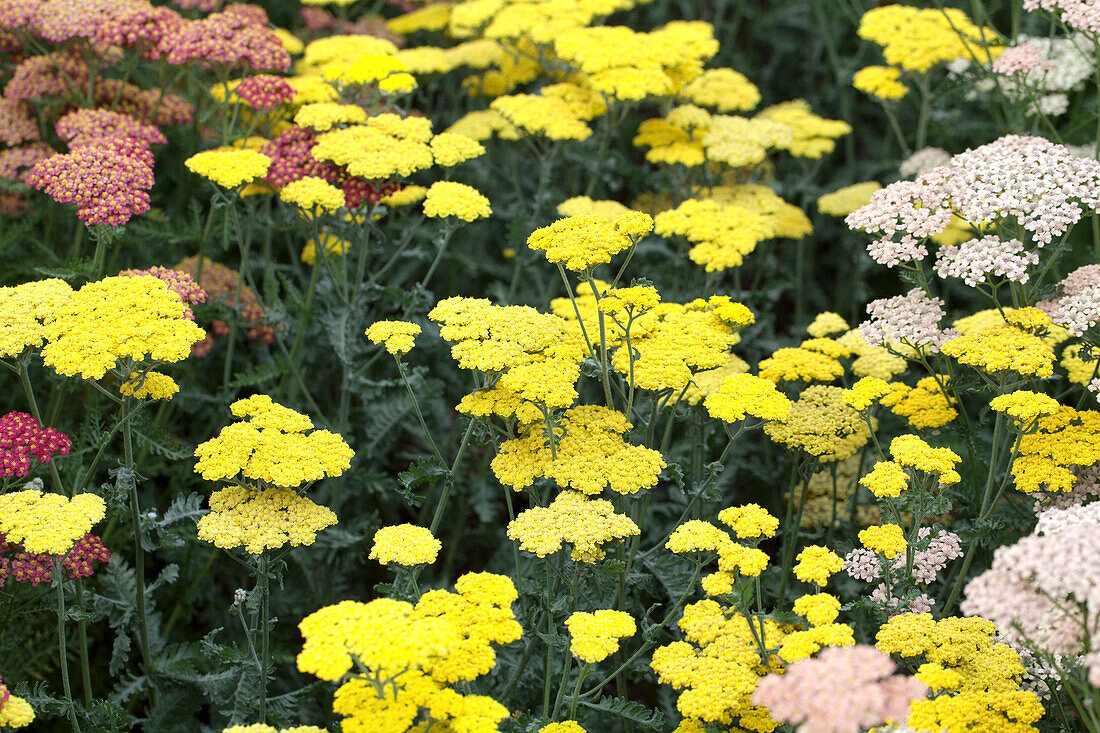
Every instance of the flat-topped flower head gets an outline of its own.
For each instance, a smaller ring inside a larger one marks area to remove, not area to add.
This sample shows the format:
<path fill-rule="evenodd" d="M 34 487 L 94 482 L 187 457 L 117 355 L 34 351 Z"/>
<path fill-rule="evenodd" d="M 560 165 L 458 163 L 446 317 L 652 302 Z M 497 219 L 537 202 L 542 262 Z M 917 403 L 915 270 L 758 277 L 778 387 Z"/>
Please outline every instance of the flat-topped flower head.
<path fill-rule="evenodd" d="M 448 181 L 437 181 L 428 188 L 424 204 L 424 215 L 433 218 L 453 217 L 469 222 L 490 216 L 492 211 L 488 198 L 472 187 L 465 184 Z"/>
<path fill-rule="evenodd" d="M 34 721 L 35 717 L 34 711 L 30 704 L 24 699 L 11 694 L 10 690 L 0 680 L 0 727 L 16 729 L 25 727 Z"/>
<path fill-rule="evenodd" d="M 614 255 L 631 247 L 634 242 L 633 238 L 616 227 L 615 223 L 594 213 L 563 218 L 551 225 L 537 230 L 528 237 L 527 244 L 531 249 L 545 252 L 548 262 L 564 265 L 568 270 L 579 271 L 588 270 L 600 264 L 609 263 Z M 636 224 L 628 228 L 632 231 L 638 230 Z"/>
<path fill-rule="evenodd" d="M 234 90 L 238 98 L 256 110 L 269 111 L 292 101 L 296 94 L 294 89 L 286 79 L 278 76 L 265 74 L 246 77 L 241 80 Z"/>
<path fill-rule="evenodd" d="M 934 448 L 916 435 L 901 435 L 891 441 L 890 450 L 895 462 L 902 466 L 933 474 L 944 484 L 956 483 L 962 479 L 955 469 L 962 458 L 949 448 Z"/>
<path fill-rule="evenodd" d="M 211 510 L 198 521 L 198 538 L 226 550 L 240 548 L 253 555 L 288 545 L 295 547 L 313 544 L 318 532 L 337 523 L 336 515 L 330 510 L 288 488 L 272 487 L 257 491 L 241 486 L 228 486 L 212 493 L 209 502 Z"/>
<path fill-rule="evenodd" d="M 153 155 L 144 142 L 126 137 L 122 138 L 101 138 L 85 142 L 68 153 L 57 154 L 35 163 L 28 176 L 29 183 L 58 202 L 75 205 L 78 218 L 87 225 L 99 224 L 121 226 L 137 215 L 150 209 L 149 191 L 154 184 Z"/>
<path fill-rule="evenodd" d="M 186 160 L 185 164 L 188 169 L 226 189 L 235 190 L 266 175 L 272 163 L 271 158 L 259 152 L 243 148 L 221 148 L 195 154 Z"/>
<path fill-rule="evenodd" d="M 188 318 L 190 310 L 173 290 L 157 277 L 143 275 L 110 277 L 85 284 L 61 305 L 43 331 L 48 341 L 42 350 L 43 363 L 61 374 L 99 380 L 122 360 L 151 363 L 180 361 L 190 355 L 192 347 L 206 336 L 205 331 Z"/>
<path fill-rule="evenodd" d="M 858 533 L 859 540 L 866 549 L 881 554 L 888 559 L 892 559 L 901 553 L 905 552 L 908 545 L 904 537 L 902 528 L 895 524 L 884 524 L 865 528 Z"/>
<path fill-rule="evenodd" d="M 31 467 L 30 458 L 35 458 L 38 462 L 47 463 L 56 455 L 60 456 L 68 455 L 72 445 L 71 439 L 56 429 L 42 426 L 33 416 L 22 412 L 12 411 L 0 417 L 0 476 L 9 477 L 18 477 L 27 475 Z"/>
<path fill-rule="evenodd" d="M 34 489 L 28 489 L 0 495 L 0 533 L 6 535 L 7 541 L 20 543 L 28 552 L 61 556 L 69 552 L 78 541 L 87 535 L 93 526 L 104 518 L 106 507 L 104 500 L 99 496 L 88 493 L 81 493 L 71 498 Z"/>
<path fill-rule="evenodd" d="M 1051 416 L 1058 411 L 1060 404 L 1053 398 L 1047 395 L 1027 390 L 1016 390 L 1018 391 L 1000 395 L 990 401 L 990 408 L 995 411 L 1003 413 L 1013 418 L 1018 428 L 1033 425 L 1039 418 Z"/>
<path fill-rule="evenodd" d="M 730 527 L 738 539 L 750 539 L 769 538 L 774 537 L 779 525 L 779 520 L 758 504 L 750 503 L 745 505 L 726 508 L 719 512 L 718 517 L 720 521 Z"/>
<path fill-rule="evenodd" d="M 406 523 L 405 524 L 383 527 L 376 531 L 369 557 L 385 565 L 395 564 L 405 566 L 412 566 L 434 563 L 442 546 L 441 542 L 434 537 L 429 529 Z"/>
<path fill-rule="evenodd" d="M 622 611 L 608 610 L 598 610 L 592 613 L 574 612 L 565 622 L 571 638 L 570 650 L 575 657 L 585 663 L 599 663 L 619 649 L 620 640 L 632 636 L 637 630 L 636 623 L 631 615 Z"/>
<path fill-rule="evenodd" d="M 232 413 L 243 420 L 231 424 L 222 429 L 218 436 L 199 445 L 194 454 L 199 458 L 194 471 L 210 481 L 231 481 L 239 476 L 242 480 L 260 482 L 266 485 L 292 488 L 330 476 L 338 476 L 348 469 L 354 452 L 340 436 L 327 430 L 312 430 L 313 423 L 307 416 L 273 402 L 268 395 L 257 395 L 231 404 Z"/>
<path fill-rule="evenodd" d="M 766 379 L 747 374 L 736 374 L 727 378 L 718 390 L 707 395 L 704 401 L 705 408 L 712 417 L 728 422 L 737 422 L 750 416 L 766 420 L 783 420 L 790 414 L 791 406 L 790 400 L 777 390 L 774 383 Z"/>
<path fill-rule="evenodd" d="M 637 524 L 624 514 L 616 513 L 611 501 L 589 498 L 579 491 L 564 490 L 546 507 L 533 507 L 520 513 L 507 526 L 507 537 L 519 543 L 519 548 L 543 558 L 560 550 L 564 544 L 572 545 L 572 560 L 592 564 L 605 558 L 605 545 L 641 533 Z"/>
<path fill-rule="evenodd" d="M 384 345 L 387 351 L 397 357 L 407 353 L 413 348 L 416 336 L 421 333 L 421 328 L 418 324 L 402 321 L 376 321 L 364 333 L 370 341 L 375 344 Z"/>
<path fill-rule="evenodd" d="M 305 212 L 320 213 L 332 213 L 346 206 L 346 197 L 344 191 L 319 177 L 306 176 L 287 184 L 279 190 L 279 198 L 283 201 L 293 205 Z"/>
<path fill-rule="evenodd" d="M 59 310 L 72 296 L 73 290 L 64 280 L 51 278 L 11 287 L 0 287 L 0 358 L 10 358 L 20 355 L 26 348 L 38 348 L 45 342 L 46 334 L 45 324 L 51 322 Z"/>
<path fill-rule="evenodd" d="M 828 548 L 816 545 L 809 545 L 797 554 L 797 561 L 792 570 L 798 579 L 804 582 L 815 584 L 822 587 L 826 585 L 829 577 L 843 568 L 845 562 L 838 555 Z"/>

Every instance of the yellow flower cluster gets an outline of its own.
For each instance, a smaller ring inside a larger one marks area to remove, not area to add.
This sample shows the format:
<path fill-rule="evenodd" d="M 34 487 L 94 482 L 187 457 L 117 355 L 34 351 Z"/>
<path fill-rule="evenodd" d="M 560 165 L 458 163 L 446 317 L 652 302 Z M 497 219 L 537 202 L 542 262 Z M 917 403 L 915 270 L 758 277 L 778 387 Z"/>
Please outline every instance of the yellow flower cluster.
<path fill-rule="evenodd" d="M 387 351 L 397 357 L 407 353 L 414 347 L 415 337 L 421 333 L 421 328 L 418 324 L 402 321 L 377 321 L 365 330 L 365 334 L 370 341 L 375 344 L 384 345 Z"/>
<path fill-rule="evenodd" d="M 881 399 L 881 404 L 889 408 L 894 414 L 904 418 L 916 429 L 935 429 L 946 425 L 958 416 L 958 412 L 944 392 L 945 385 L 949 382 L 949 378 L 941 375 L 938 380 L 933 376 L 922 378 L 913 389 L 899 382 L 890 384 L 889 390 Z"/>
<path fill-rule="evenodd" d="M 987 374 L 996 375 L 1006 372 L 1012 372 L 1023 375 L 1044 378 L 1053 376 L 1054 351 L 1049 343 L 1039 336 L 1012 323 L 1003 323 L 963 334 L 948 341 L 942 346 L 942 353 Z M 1050 324 L 1049 318 L 1046 318 L 1046 325 Z M 1019 309 L 1025 311 L 1035 309 Z"/>
<path fill-rule="evenodd" d="M 342 722 L 344 730 L 407 730 L 423 713 L 446 729 L 479 732 L 496 730 L 509 711 L 486 696 L 460 694 L 448 684 L 476 679 L 493 669 L 497 660 L 493 645 L 511 643 L 523 635 L 510 607 L 518 596 L 510 578 L 488 573 L 469 573 L 458 578 L 454 592 L 435 589 L 424 594 L 416 604 L 382 598 L 366 603 L 347 600 L 321 609 L 304 618 L 298 626 L 305 641 L 297 660 L 299 670 L 329 681 L 345 680 L 335 693 L 333 711 L 345 718 Z"/>
<path fill-rule="evenodd" d="M 719 570 L 703 578 L 702 586 L 707 595 L 721 595 L 731 593 L 739 576 L 758 577 L 766 568 L 769 560 L 768 555 L 759 549 L 736 542 L 724 531 L 704 520 L 690 520 L 675 528 L 665 545 L 670 551 L 678 554 L 703 553 L 712 558 L 717 555 Z M 745 506 L 728 508 L 719 513 L 719 520 L 732 528 L 739 540 L 747 540 L 754 544 L 760 539 L 773 536 L 779 521 L 758 505 L 750 504 Z"/>
<path fill-rule="evenodd" d="M 849 331 L 850 327 L 846 320 L 837 313 L 828 311 L 817 314 L 806 330 L 808 334 L 813 338 L 822 338 Z"/>
<path fill-rule="evenodd" d="M 383 179 L 408 176 L 416 171 L 430 168 L 435 162 L 430 144 L 432 137 L 431 121 L 421 117 L 402 117 L 394 113 L 388 112 L 368 117 L 364 124 L 331 130 L 319 135 L 310 154 L 318 161 L 328 161 L 345 168 L 352 175 L 370 179 Z"/>
<path fill-rule="evenodd" d="M 584 728 L 574 721 L 566 721 L 562 722 L 556 722 L 547 724 L 539 729 L 538 733 L 587 733 Z"/>
<path fill-rule="evenodd" d="M 121 394 L 139 399 L 160 400 L 169 400 L 180 390 L 178 385 L 170 376 L 153 371 L 142 374 L 132 374 L 129 381 L 124 382 L 118 387 Z"/>
<path fill-rule="evenodd" d="M 270 158 L 256 151 L 242 148 L 221 148 L 197 153 L 186 160 L 185 164 L 188 169 L 226 189 L 236 189 L 266 175 L 272 162 Z"/>
<path fill-rule="evenodd" d="M 720 511 L 718 515 L 719 521 L 730 527 L 738 539 L 753 539 L 774 537 L 779 525 L 779 520 L 758 504 L 752 503 L 744 505 L 729 507 Z"/>
<path fill-rule="evenodd" d="M 1061 405 L 1053 398 L 1048 395 L 1027 390 L 1020 390 L 998 396 L 989 402 L 991 410 L 1003 413 L 1013 418 L 1017 427 L 1026 430 L 1041 418 L 1053 416 L 1059 409 Z"/>
<path fill-rule="evenodd" d="M 366 110 L 359 105 L 334 102 L 316 102 L 311 104 L 306 104 L 299 108 L 294 117 L 294 124 L 312 129 L 319 132 L 325 132 L 339 125 L 357 124 L 365 123 L 367 118 Z"/>
<path fill-rule="evenodd" d="M 1019 689 L 1025 670 L 1018 654 L 1007 645 L 994 640 L 996 629 L 993 623 L 980 617 L 947 617 L 937 621 L 928 613 L 919 614 L 905 613 L 893 617 L 878 630 L 876 647 L 880 650 L 915 662 L 924 658 L 916 676 L 930 686 L 936 694 L 929 699 L 920 699 L 911 703 L 907 725 L 918 730 L 942 730 L 953 731 L 976 730 L 1020 733 L 1037 730 L 1033 725 L 1045 712 L 1036 693 Z"/>
<path fill-rule="evenodd" d="M 424 205 L 424 215 L 430 218 L 438 218 L 455 217 L 467 222 L 491 216 L 492 210 L 488 198 L 469 185 L 448 181 L 437 181 L 428 188 Z"/>
<path fill-rule="evenodd" d="M 408 67 L 402 60 L 387 52 L 367 53 L 360 56 L 352 63 L 342 60 L 325 65 L 322 70 L 322 75 L 325 80 L 344 86 L 376 85 L 380 92 L 390 94 L 400 94 L 409 92 L 418 87 L 415 78 L 408 71 Z"/>
<path fill-rule="evenodd" d="M 281 200 L 307 212 L 322 213 L 332 213 L 345 206 L 346 200 L 344 192 L 339 188 L 318 177 L 306 176 L 300 179 L 288 183 L 279 190 L 279 196 Z"/>
<path fill-rule="evenodd" d="M 527 244 L 531 249 L 544 252 L 549 262 L 563 265 L 568 269 L 575 271 L 589 270 L 600 264 L 610 263 L 611 257 L 633 246 L 639 238 L 652 231 L 653 223 L 649 216 L 640 212 L 627 212 L 611 221 L 597 214 L 588 214 L 566 217 L 549 226 L 536 230 L 528 237 Z"/>
<path fill-rule="evenodd" d="M 712 68 L 704 71 L 686 84 L 679 94 L 682 98 L 694 104 L 722 112 L 748 111 L 756 107 L 762 99 L 758 88 L 742 74 L 731 68 Z"/>
<path fill-rule="evenodd" d="M 301 252 L 300 258 L 303 263 L 311 266 L 316 263 L 318 250 L 318 239 L 323 245 L 324 256 L 333 255 L 345 255 L 351 248 L 351 242 L 332 234 L 326 232 L 321 234 L 319 238 L 308 239 Z"/>
<path fill-rule="evenodd" d="M 835 357 L 804 347 L 785 347 L 776 350 L 767 358 L 762 360 L 758 366 L 760 377 L 777 384 L 782 381 L 831 382 L 843 375 L 844 367 Z"/>
<path fill-rule="evenodd" d="M 833 623 L 838 616 L 841 605 L 839 599 L 829 593 L 815 593 L 802 596 L 795 600 L 793 607 L 794 612 L 805 617 L 813 626 L 821 626 Z"/>
<path fill-rule="evenodd" d="M 60 556 L 65 554 L 105 516 L 106 506 L 102 497 L 88 493 L 80 493 L 71 498 L 34 489 L 27 489 L 0 495 L 0 532 L 6 536 L 8 542 L 20 544 L 27 552 Z"/>
<path fill-rule="evenodd" d="M 309 725 L 284 728 L 276 728 L 273 726 L 261 723 L 246 725 L 234 725 L 222 729 L 221 733 L 328 733 L 325 729 L 315 726 Z"/>
<path fill-rule="evenodd" d="M 941 484 L 958 483 L 962 479 L 955 468 L 961 460 L 960 456 L 949 448 L 934 448 L 916 435 L 903 435 L 892 439 L 890 446 L 890 452 L 895 462 L 903 467 L 910 468 L 935 475 Z"/>
<path fill-rule="evenodd" d="M 495 118 L 487 119 L 480 124 L 488 124 L 491 131 L 501 130 L 505 137 L 518 137 L 521 131 L 529 135 L 546 137 L 552 140 L 584 140 L 591 136 L 591 129 L 579 114 L 575 106 L 560 97 L 530 94 L 517 94 L 500 97 L 492 102 L 489 112 L 494 114 Z M 460 121 L 448 131 L 465 133 L 480 140 L 490 136 L 480 134 Z"/>
<path fill-rule="evenodd" d="M 867 549 L 880 554 L 890 559 L 906 551 L 907 545 L 902 528 L 895 524 L 886 524 L 868 527 L 859 532 L 858 537 L 862 545 Z"/>
<path fill-rule="evenodd" d="M 782 665 L 773 653 L 768 660 L 761 659 L 757 638 L 762 639 L 766 648 L 777 648 L 787 633 L 773 619 L 752 617 L 752 628 L 744 615 L 711 599 L 686 605 L 679 626 L 685 638 L 654 649 L 651 665 L 661 683 L 682 691 L 677 699 L 677 709 L 685 718 L 699 722 L 698 730 L 706 730 L 706 723 L 719 723 L 725 729 L 736 723 L 741 729 L 755 731 L 773 731 L 780 725 L 770 718 L 766 709 L 752 704 L 751 697 L 759 679 L 768 673 L 768 663 L 775 669 Z"/>
<path fill-rule="evenodd" d="M 865 13 L 861 19 L 858 31 L 859 37 L 877 44 L 883 48 L 883 54 L 887 63 L 909 71 L 924 73 L 937 65 L 949 62 L 961 57 L 989 62 L 995 57 L 994 40 L 999 38 L 992 29 L 979 27 L 962 11 L 955 8 L 928 9 L 892 4 L 873 8 Z"/>
<path fill-rule="evenodd" d="M 749 416 L 765 420 L 783 420 L 790 414 L 791 403 L 788 398 L 777 390 L 773 382 L 748 374 L 736 374 L 725 379 L 719 389 L 706 396 L 704 406 L 711 417 L 731 423 L 742 420 Z"/>
<path fill-rule="evenodd" d="M 602 609 L 592 613 L 584 612 L 574 612 L 565 623 L 571 638 L 570 648 L 573 655 L 579 660 L 585 663 L 599 663 L 618 650 L 621 639 L 631 637 L 637 630 L 636 623 L 630 614 L 620 611 Z"/>
<path fill-rule="evenodd" d="M 414 185 L 406 186 L 395 192 L 382 197 L 380 201 L 381 204 L 395 208 L 400 207 L 410 206 L 423 200 L 427 194 L 427 188 L 422 186 Z"/>
<path fill-rule="evenodd" d="M 871 471 L 860 479 L 859 483 L 867 488 L 878 498 L 898 498 L 908 487 L 908 475 L 902 467 L 894 461 L 878 461 Z"/>
<path fill-rule="evenodd" d="M 796 563 L 793 567 L 793 572 L 798 580 L 824 587 L 828 583 L 828 578 L 843 568 L 844 562 L 836 553 L 825 547 L 811 544 L 799 552 Z"/>
<path fill-rule="evenodd" d="M 855 72 L 853 79 L 853 86 L 858 90 L 881 100 L 895 100 L 903 98 L 908 92 L 908 88 L 900 80 L 901 71 L 897 67 L 872 65 L 862 68 Z"/>
<path fill-rule="evenodd" d="M 288 544 L 294 547 L 313 544 L 318 532 L 338 522 L 333 512 L 288 488 L 276 486 L 256 491 L 243 486 L 228 486 L 212 493 L 209 500 L 210 512 L 198 521 L 198 538 L 222 549 L 242 548 L 250 554 L 258 555 L 269 549 L 277 549 Z"/>
<path fill-rule="evenodd" d="M 43 362 L 61 374 L 99 380 L 121 360 L 161 362 L 178 362 L 190 355 L 192 345 L 202 340 L 207 334 L 186 316 L 187 307 L 163 281 L 151 276 L 111 277 L 87 283 L 58 306 L 49 322 L 43 324 L 41 333 L 49 342 L 42 349 Z"/>
<path fill-rule="evenodd" d="M 429 529 L 406 523 L 404 524 L 383 527 L 376 531 L 369 557 L 385 565 L 396 564 L 404 566 L 411 566 L 434 563 L 442 546 L 441 542 L 434 537 Z"/>
<path fill-rule="evenodd" d="M 571 488 L 588 495 L 596 495 L 606 488 L 620 494 L 630 494 L 655 486 L 666 464 L 658 450 L 629 444 L 623 437 L 632 426 L 621 413 L 603 406 L 581 405 L 565 411 L 557 425 L 563 434 L 553 436 L 555 445 L 552 451 L 543 423 L 533 423 L 517 438 L 503 442 L 490 466 L 499 481 L 517 491 L 531 486 L 538 477 L 550 478 L 563 488 Z"/>
<path fill-rule="evenodd" d="M 850 389 L 844 391 L 844 400 L 848 405 L 861 412 L 866 410 L 884 396 L 890 392 L 891 385 L 886 380 L 871 376 L 861 377 Z"/>
<path fill-rule="evenodd" d="M 778 651 L 778 656 L 784 661 L 790 663 L 811 657 L 825 647 L 842 647 L 855 645 L 854 630 L 848 624 L 827 623 L 804 630 L 796 630 L 789 633 L 783 638 Z"/>
<path fill-rule="evenodd" d="M 312 430 L 313 422 L 304 415 L 274 402 L 269 396 L 260 394 L 234 402 L 230 408 L 233 415 L 242 420 L 224 427 L 217 436 L 199 445 L 194 452 L 198 459 L 194 470 L 209 481 L 229 481 L 238 476 L 268 485 L 292 488 L 330 476 L 338 476 L 348 469 L 354 452 L 340 436 L 327 430 Z"/>
<path fill-rule="evenodd" d="M 16 357 L 28 348 L 39 348 L 47 338 L 46 324 L 52 321 L 56 314 L 71 298 L 73 290 L 65 281 L 55 278 L 31 282 L 12 287 L 0 287 L 0 358 Z"/>
<path fill-rule="evenodd" d="M 1039 419 L 1034 432 L 1021 436 L 1019 444 L 1019 455 L 1014 461 L 1011 469 L 1017 489 L 1024 492 L 1069 491 L 1076 485 L 1077 477 L 1071 467 L 1086 467 L 1100 463 L 1100 413 L 1093 411 L 1078 411 L 1066 406 L 1060 406 L 1054 414 Z"/>
<path fill-rule="evenodd" d="M 822 462 L 833 462 L 852 456 L 870 439 L 870 429 L 860 413 L 845 402 L 843 388 L 824 385 L 814 385 L 806 388 L 792 405 L 790 414 L 783 420 L 769 421 L 764 424 L 765 432 L 771 440 L 793 449 L 802 450 Z"/>
<path fill-rule="evenodd" d="M 850 185 L 819 197 L 817 201 L 817 208 L 820 213 L 838 217 L 844 217 L 869 203 L 872 194 L 883 187 L 877 181 L 868 181 Z M 846 325 L 843 330 L 848 330 Z"/>
<path fill-rule="evenodd" d="M 533 507 L 520 513 L 507 526 L 507 537 L 518 542 L 521 549 L 542 558 L 557 552 L 566 543 L 572 545 L 572 559 L 577 562 L 594 563 L 604 558 L 606 551 L 604 545 L 641 533 L 636 523 L 625 515 L 616 513 L 611 500 L 591 499 L 578 491 L 564 490 L 546 507 Z"/>
<path fill-rule="evenodd" d="M 10 694 L 4 685 L 0 684 L 0 690 L 8 694 L 0 706 L 0 729 L 5 727 L 13 729 L 25 727 L 35 720 L 34 711 L 30 704 L 23 698 Z"/>
<path fill-rule="evenodd" d="M 682 392 L 682 401 L 692 405 L 697 405 L 709 395 L 719 390 L 722 384 L 731 376 L 747 373 L 750 369 L 749 364 L 735 354 L 730 353 L 726 355 L 724 364 L 716 368 L 696 372 L 693 376 L 692 380 Z M 680 394 L 675 394 L 669 399 L 673 403 L 681 401 Z"/>

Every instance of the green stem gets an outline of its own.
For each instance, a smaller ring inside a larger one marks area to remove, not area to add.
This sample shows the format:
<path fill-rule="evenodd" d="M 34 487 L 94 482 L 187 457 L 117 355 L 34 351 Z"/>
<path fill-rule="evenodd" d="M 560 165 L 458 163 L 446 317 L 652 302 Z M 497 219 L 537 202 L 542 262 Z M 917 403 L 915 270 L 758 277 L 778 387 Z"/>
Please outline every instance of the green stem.
<path fill-rule="evenodd" d="M 54 564 L 54 581 L 57 587 L 58 641 L 58 645 L 64 693 L 69 717 L 74 731 L 80 733 L 80 727 L 70 686 L 68 665 L 65 623 L 66 618 L 63 567 L 61 557 L 56 557 Z"/>
<path fill-rule="evenodd" d="M 269 586 L 269 559 L 267 553 L 261 553 L 258 582 L 260 595 L 260 618 L 261 646 L 259 658 L 259 682 L 260 686 L 259 701 L 259 719 L 261 723 L 266 723 L 267 701 L 267 686 L 270 639 Z"/>
<path fill-rule="evenodd" d="M 145 558 L 141 540 L 141 514 L 137 486 L 137 477 L 134 467 L 131 416 L 131 398 L 127 396 L 123 398 L 122 412 L 124 453 L 123 468 L 131 473 L 130 505 L 134 536 L 136 607 L 139 624 L 141 652 L 147 675 L 151 676 L 155 673 L 149 641 L 145 580 Z"/>
<path fill-rule="evenodd" d="M 90 669 L 87 630 L 87 623 L 84 617 L 83 583 L 79 577 L 74 580 L 77 604 L 81 611 L 81 615 L 78 624 L 78 636 L 80 648 L 80 659 L 83 691 L 85 706 L 91 706 L 93 699 L 92 686 Z"/>
<path fill-rule="evenodd" d="M 576 711 L 581 687 L 588 674 L 589 665 L 586 662 L 581 668 L 574 688 L 569 711 L 569 719 L 574 720 L 576 715 Z"/>

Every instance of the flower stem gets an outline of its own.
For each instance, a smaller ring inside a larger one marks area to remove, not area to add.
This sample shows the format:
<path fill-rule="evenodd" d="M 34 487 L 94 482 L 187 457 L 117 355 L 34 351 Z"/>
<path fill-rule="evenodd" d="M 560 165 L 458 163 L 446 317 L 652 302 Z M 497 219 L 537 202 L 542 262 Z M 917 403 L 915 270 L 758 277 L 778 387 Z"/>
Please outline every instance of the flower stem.
<path fill-rule="evenodd" d="M 61 557 L 56 557 L 54 564 L 54 579 L 57 589 L 58 639 L 58 645 L 63 687 L 69 718 L 75 732 L 80 733 L 80 727 L 70 687 L 65 624 L 66 614 L 64 592 L 64 578 Z"/>

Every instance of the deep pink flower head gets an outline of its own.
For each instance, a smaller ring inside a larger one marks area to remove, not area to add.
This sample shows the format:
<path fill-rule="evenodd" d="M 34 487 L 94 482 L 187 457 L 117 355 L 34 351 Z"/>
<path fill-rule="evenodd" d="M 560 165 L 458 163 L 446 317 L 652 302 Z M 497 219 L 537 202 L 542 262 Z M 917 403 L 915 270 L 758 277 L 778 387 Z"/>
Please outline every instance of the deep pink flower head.
<path fill-rule="evenodd" d="M 78 217 L 86 224 L 123 225 L 136 215 L 147 211 L 151 205 L 148 191 L 153 185 L 153 156 L 149 149 L 132 140 L 108 139 L 86 145 L 66 154 L 58 154 L 36 164 L 31 172 L 30 181 L 35 188 L 46 193 L 58 202 L 76 204 Z"/>
<path fill-rule="evenodd" d="M 257 110 L 270 110 L 291 101 L 295 95 L 294 89 L 284 78 L 272 75 L 258 75 L 244 78 L 236 88 L 235 93 L 239 98 Z"/>
<path fill-rule="evenodd" d="M 79 109 L 62 116 L 55 125 L 55 129 L 60 138 L 67 143 L 70 149 L 74 149 L 98 142 L 106 138 L 127 138 L 148 146 L 167 143 L 167 139 L 161 131 L 152 125 L 144 123 L 128 115 L 104 109 Z"/>
<path fill-rule="evenodd" d="M 819 733 L 856 733 L 891 720 L 898 721 L 907 719 L 910 702 L 927 694 L 927 685 L 917 679 L 894 673 L 896 664 L 887 656 L 868 644 L 849 647 L 828 647 L 815 658 L 804 659 L 791 664 L 782 676 L 771 674 L 761 680 L 752 696 L 752 703 L 768 708 L 772 718 L 797 725 L 804 724 L 803 730 Z"/>
<path fill-rule="evenodd" d="M 26 413 L 14 411 L 0 417 L 0 477 L 25 476 L 30 469 L 30 458 L 34 456 L 39 462 L 48 463 L 54 455 L 68 455 L 72 445 L 71 439 L 56 429 L 42 426 L 34 417 Z"/>
<path fill-rule="evenodd" d="M 88 533 L 75 544 L 63 561 L 63 565 L 69 578 L 73 579 L 93 576 L 97 564 L 105 563 L 110 560 L 111 554 L 99 536 Z"/>
<path fill-rule="evenodd" d="M 228 68 L 247 68 L 256 70 L 287 71 L 292 59 L 280 40 L 270 28 L 256 20 L 254 13 L 237 11 L 214 13 L 201 20 L 186 21 L 165 35 L 160 44 L 160 50 L 169 64 L 177 65 L 198 61 L 205 69 L 217 66 Z"/>
<path fill-rule="evenodd" d="M 187 273 L 177 269 L 171 269 L 159 266 L 155 266 L 144 270 L 130 269 L 124 270 L 119 273 L 120 276 L 153 276 L 161 280 L 174 292 L 178 295 L 186 307 L 185 317 L 194 321 L 194 315 L 189 305 L 206 302 L 207 292 Z"/>
<path fill-rule="evenodd" d="M 9 146 L 14 146 L 24 142 L 36 141 L 40 139 L 38 125 L 30 113 L 29 107 L 23 102 L 0 97 L 0 141 Z"/>

